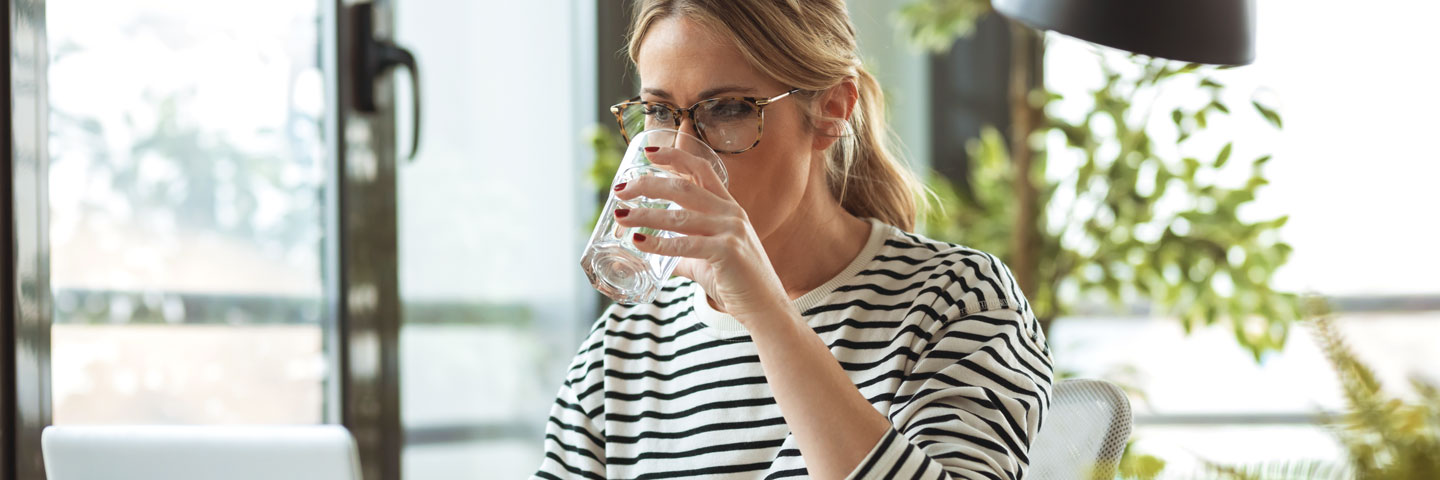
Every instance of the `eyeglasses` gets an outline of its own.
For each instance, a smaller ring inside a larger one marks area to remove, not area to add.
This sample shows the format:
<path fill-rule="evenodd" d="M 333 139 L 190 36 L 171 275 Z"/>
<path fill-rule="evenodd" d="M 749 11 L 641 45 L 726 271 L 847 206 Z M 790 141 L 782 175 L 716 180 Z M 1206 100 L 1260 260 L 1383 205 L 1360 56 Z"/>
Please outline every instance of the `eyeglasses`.
<path fill-rule="evenodd" d="M 718 153 L 731 154 L 741 153 L 757 146 L 763 133 L 764 107 L 801 90 L 796 88 L 776 96 L 767 98 L 745 97 L 725 97 L 702 100 L 687 108 L 677 108 L 663 103 L 642 101 L 637 96 L 629 101 L 612 106 L 610 110 L 616 117 L 625 141 L 646 130 L 658 128 L 679 128 L 685 116 L 689 116 L 700 138 Z"/>

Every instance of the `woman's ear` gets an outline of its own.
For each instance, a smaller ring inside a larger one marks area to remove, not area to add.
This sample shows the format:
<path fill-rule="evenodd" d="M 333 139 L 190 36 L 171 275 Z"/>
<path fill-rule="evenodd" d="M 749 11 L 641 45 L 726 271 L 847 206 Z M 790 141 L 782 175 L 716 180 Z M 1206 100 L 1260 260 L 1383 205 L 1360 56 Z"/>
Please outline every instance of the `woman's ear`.
<path fill-rule="evenodd" d="M 817 103 L 816 134 L 813 140 L 813 149 L 822 151 L 827 149 L 842 136 L 846 134 L 845 122 L 848 122 L 858 100 L 858 87 L 854 77 L 846 77 L 843 81 L 821 93 Z"/>

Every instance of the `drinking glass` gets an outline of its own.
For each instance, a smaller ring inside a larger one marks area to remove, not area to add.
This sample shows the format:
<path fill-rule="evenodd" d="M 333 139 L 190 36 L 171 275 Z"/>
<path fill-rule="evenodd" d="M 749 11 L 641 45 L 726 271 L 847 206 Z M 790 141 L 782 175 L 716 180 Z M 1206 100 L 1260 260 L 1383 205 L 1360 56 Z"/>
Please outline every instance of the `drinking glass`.
<path fill-rule="evenodd" d="M 680 258 L 641 252 L 633 245 L 633 233 L 640 233 L 652 238 L 676 238 L 682 234 L 650 228 L 628 228 L 617 224 L 613 212 L 617 209 L 657 208 L 677 210 L 682 207 L 670 200 L 640 196 L 627 201 L 618 199 L 612 187 L 604 208 L 581 258 L 581 265 L 593 288 L 620 304 L 639 304 L 652 302 L 660 291 L 661 285 L 672 273 Z M 637 134 L 630 141 L 611 186 L 633 181 L 642 176 L 654 176 L 695 181 L 691 176 L 671 167 L 652 164 L 645 155 L 644 147 L 655 146 L 675 148 L 705 160 L 711 165 L 723 184 L 728 186 L 728 177 L 723 163 L 711 147 L 695 136 L 672 129 L 653 129 Z"/>

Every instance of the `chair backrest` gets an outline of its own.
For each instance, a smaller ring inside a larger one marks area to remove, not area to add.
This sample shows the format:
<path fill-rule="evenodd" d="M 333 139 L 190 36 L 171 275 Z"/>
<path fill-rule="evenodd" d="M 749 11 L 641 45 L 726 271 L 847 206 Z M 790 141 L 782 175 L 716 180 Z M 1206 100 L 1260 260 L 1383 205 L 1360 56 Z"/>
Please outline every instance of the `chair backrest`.
<path fill-rule="evenodd" d="M 1132 414 L 1128 398 L 1120 388 L 1105 381 L 1085 379 L 1071 379 L 1058 382 L 1053 391 L 1051 408 L 1029 450 L 1030 468 L 1026 478 L 1066 480 L 1113 479 L 1130 434 L 1132 426 Z"/>

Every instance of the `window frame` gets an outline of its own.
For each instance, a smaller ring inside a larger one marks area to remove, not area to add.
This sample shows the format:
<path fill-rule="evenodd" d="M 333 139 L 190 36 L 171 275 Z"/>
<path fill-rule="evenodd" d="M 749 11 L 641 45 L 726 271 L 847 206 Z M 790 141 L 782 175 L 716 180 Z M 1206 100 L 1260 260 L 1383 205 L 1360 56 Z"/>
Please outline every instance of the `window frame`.
<path fill-rule="evenodd" d="M 47 71 L 48 55 L 45 32 L 45 0 L 12 0 L 8 5 L 4 33 L 7 58 L 3 75 L 7 88 L 5 118 L 7 132 L 0 177 L 4 184 L 4 242 L 6 249 L 3 286 L 4 332 L 3 343 L 3 391 L 0 400 L 4 420 L 0 443 L 4 459 L 0 464 L 0 480 L 45 478 L 40 449 L 40 433 L 51 421 L 49 362 L 50 340 L 50 309 L 48 265 L 48 226 L 45 211 L 48 200 L 48 120 Z"/>
<path fill-rule="evenodd" d="M 402 474 L 401 457 L 402 449 L 398 343 L 401 310 L 398 283 L 396 151 L 396 135 L 393 84 L 389 75 L 374 80 L 375 113 L 361 112 L 355 98 L 358 47 L 363 38 L 392 39 L 393 2 L 356 3 L 337 0 L 325 3 L 335 27 L 322 32 L 322 42 L 331 41 L 335 47 L 321 54 L 335 53 L 328 65 L 335 82 L 327 84 L 326 95 L 332 95 L 327 117 L 331 156 L 328 195 L 332 195 L 333 229 L 328 267 L 336 279 L 332 295 L 336 362 L 339 422 L 353 434 L 359 450 L 362 478 L 368 480 L 398 480 Z M 360 32 L 354 8 L 373 7 L 373 32 Z"/>

